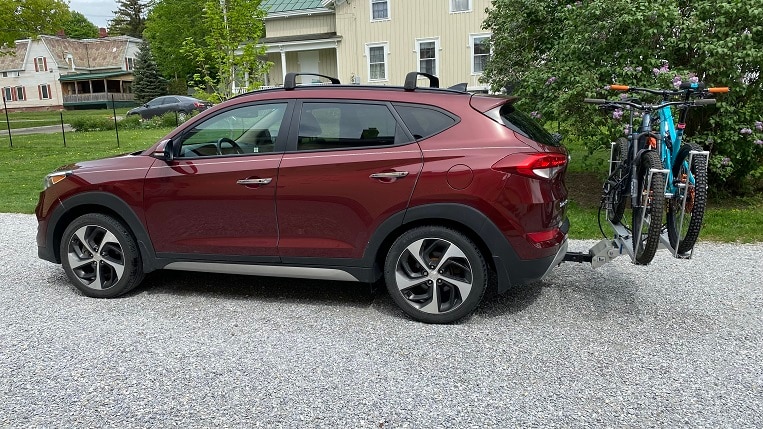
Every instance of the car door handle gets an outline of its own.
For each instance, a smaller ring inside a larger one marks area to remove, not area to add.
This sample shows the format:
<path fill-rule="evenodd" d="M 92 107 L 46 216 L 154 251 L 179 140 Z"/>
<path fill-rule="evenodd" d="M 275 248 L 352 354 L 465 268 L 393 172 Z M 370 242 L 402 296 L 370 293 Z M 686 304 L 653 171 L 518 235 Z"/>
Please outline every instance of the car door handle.
<path fill-rule="evenodd" d="M 253 178 L 251 179 L 242 179 L 237 181 L 236 183 L 240 185 L 265 185 L 271 183 L 272 179 L 273 178 Z"/>
<path fill-rule="evenodd" d="M 388 179 L 401 178 L 405 177 L 410 173 L 407 171 L 391 171 L 393 172 L 388 172 L 372 173 L 369 177 L 373 179 Z"/>

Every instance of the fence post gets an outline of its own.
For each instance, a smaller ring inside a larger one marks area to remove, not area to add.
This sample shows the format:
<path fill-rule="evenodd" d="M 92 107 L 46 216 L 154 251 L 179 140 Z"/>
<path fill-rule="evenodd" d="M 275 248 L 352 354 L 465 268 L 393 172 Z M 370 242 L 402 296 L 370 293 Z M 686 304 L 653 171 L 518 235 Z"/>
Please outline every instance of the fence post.
<path fill-rule="evenodd" d="M 63 141 L 63 146 L 66 147 L 66 140 L 64 124 L 63 113 L 64 112 L 60 111 L 61 126 Z"/>
<path fill-rule="evenodd" d="M 12 140 L 12 136 L 7 107 L 6 103 L 5 94 L 3 94 L 3 102 L 6 119 L 7 128 L 10 145 L 9 147 L 13 148 Z"/>
<path fill-rule="evenodd" d="M 114 94 L 111 95 L 113 113 L 115 125 L 115 129 L 117 142 L 117 146 L 119 149 L 120 145 L 118 129 L 118 125 L 114 100 Z"/>

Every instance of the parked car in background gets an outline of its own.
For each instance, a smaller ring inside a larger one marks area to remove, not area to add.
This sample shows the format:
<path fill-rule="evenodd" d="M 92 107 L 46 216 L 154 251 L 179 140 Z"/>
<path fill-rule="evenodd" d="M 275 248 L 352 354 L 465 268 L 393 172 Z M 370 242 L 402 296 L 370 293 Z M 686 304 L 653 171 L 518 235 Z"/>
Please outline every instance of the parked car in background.
<path fill-rule="evenodd" d="M 173 95 L 168 95 L 155 98 L 143 105 L 132 109 L 127 112 L 127 116 L 134 115 L 140 115 L 142 119 L 149 119 L 155 116 L 159 116 L 168 112 L 177 112 L 178 114 L 187 115 L 194 111 L 200 112 L 212 106 L 212 103 L 200 100 L 189 96 Z"/>
<path fill-rule="evenodd" d="M 88 297 L 116 297 L 139 285 L 145 273 L 160 269 L 366 282 L 384 280 L 394 301 L 413 319 L 433 323 L 448 323 L 469 315 L 478 306 L 490 284 L 501 293 L 514 286 L 544 277 L 565 255 L 569 222 L 565 214 L 567 191 L 564 180 L 568 158 L 566 149 L 532 118 L 514 107 L 514 97 L 474 95 L 461 90 L 437 88 L 438 78 L 427 74 L 431 86 L 417 87 L 419 73 L 411 71 L 404 87 L 343 85 L 296 85 L 294 72 L 287 74 L 283 87 L 239 95 L 187 121 L 149 149 L 127 155 L 65 166 L 48 175 L 37 208 L 39 257 L 62 265 L 72 283 Z"/>

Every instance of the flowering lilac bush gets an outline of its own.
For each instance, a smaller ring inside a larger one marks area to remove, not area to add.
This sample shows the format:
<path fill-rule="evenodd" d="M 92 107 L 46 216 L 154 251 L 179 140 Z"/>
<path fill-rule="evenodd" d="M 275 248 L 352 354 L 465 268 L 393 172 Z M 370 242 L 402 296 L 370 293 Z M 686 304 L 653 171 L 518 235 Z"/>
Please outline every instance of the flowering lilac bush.
<path fill-rule="evenodd" d="M 719 104 L 694 109 L 690 112 L 685 135 L 687 140 L 698 144 L 711 151 L 710 180 L 714 188 L 736 193 L 750 192 L 763 186 L 763 102 L 763 25 L 756 17 L 763 17 L 763 2 L 752 0 L 719 3 L 713 0 L 693 0 L 689 8 L 685 0 L 668 0 L 656 3 L 644 0 L 592 0 L 581 2 L 557 0 L 494 0 L 483 27 L 492 33 L 492 56 L 482 77 L 495 90 L 510 86 L 520 98 L 520 107 L 535 112 L 544 121 L 561 122 L 562 132 L 567 138 L 583 140 L 591 152 L 622 135 L 627 113 L 614 112 L 600 113 L 581 101 L 586 97 L 616 99 L 621 94 L 604 88 L 611 84 L 670 89 L 678 88 L 683 82 L 703 82 L 709 86 L 730 86 L 731 93 L 715 95 Z M 638 95 L 647 101 L 649 96 Z"/>

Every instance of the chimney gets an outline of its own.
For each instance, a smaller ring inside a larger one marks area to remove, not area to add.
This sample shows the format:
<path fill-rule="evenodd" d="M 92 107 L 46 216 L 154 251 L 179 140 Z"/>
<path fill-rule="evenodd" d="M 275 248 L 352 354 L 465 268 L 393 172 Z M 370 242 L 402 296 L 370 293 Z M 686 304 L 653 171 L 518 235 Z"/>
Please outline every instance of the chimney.
<path fill-rule="evenodd" d="M 56 34 L 57 37 L 62 38 L 66 38 L 65 30 L 64 29 L 60 29 Z"/>
<path fill-rule="evenodd" d="M 104 38 L 108 36 L 108 34 L 106 28 L 101 27 L 100 29 L 99 27 L 99 38 Z"/>

